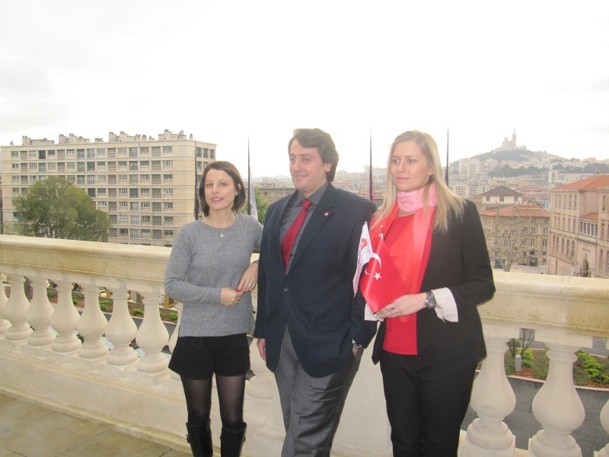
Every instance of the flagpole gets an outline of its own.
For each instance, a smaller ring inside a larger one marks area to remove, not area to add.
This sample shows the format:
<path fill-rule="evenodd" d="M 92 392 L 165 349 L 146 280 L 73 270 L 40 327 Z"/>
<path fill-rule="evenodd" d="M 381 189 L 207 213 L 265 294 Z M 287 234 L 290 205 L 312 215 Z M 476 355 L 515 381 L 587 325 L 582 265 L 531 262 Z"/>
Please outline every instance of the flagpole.
<path fill-rule="evenodd" d="M 258 213 L 257 209 L 255 193 L 252 178 L 251 166 L 250 161 L 250 148 L 249 135 L 248 137 L 248 214 L 257 220 L 258 220 Z"/>
<path fill-rule="evenodd" d="M 250 144 L 249 137 L 248 135 L 247 146 L 247 154 L 248 176 L 248 204 L 247 211 L 248 215 L 251 215 L 251 197 L 250 193 L 252 188 L 251 183 L 251 175 L 250 154 Z"/>
<path fill-rule="evenodd" d="M 198 178 L 197 169 L 197 150 L 196 141 L 195 139 L 194 148 L 194 170 L 195 174 L 194 187 L 195 196 L 194 215 L 195 220 L 198 220 L 199 216 L 200 203 L 199 202 L 198 184 L 197 182 Z"/>
<path fill-rule="evenodd" d="M 369 197 L 370 201 L 375 202 L 373 186 L 373 173 L 372 152 L 372 141 L 371 130 L 370 128 L 369 143 Z"/>
<path fill-rule="evenodd" d="M 446 184 L 448 187 L 449 183 L 449 128 L 447 128 L 447 141 L 446 160 L 445 179 Z"/>

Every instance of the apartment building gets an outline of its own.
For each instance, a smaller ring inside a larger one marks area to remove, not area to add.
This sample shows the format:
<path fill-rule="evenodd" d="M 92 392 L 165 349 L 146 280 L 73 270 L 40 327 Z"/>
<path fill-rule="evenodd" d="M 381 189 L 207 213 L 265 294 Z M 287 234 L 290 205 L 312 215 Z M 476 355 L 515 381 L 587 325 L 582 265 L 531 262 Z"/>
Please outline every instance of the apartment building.
<path fill-rule="evenodd" d="M 529 203 L 498 207 L 479 212 L 491 258 L 496 268 L 505 268 L 506 264 L 510 265 L 516 263 L 521 265 L 536 266 L 546 266 L 548 258 L 548 244 L 551 213 L 536 204 Z"/>
<path fill-rule="evenodd" d="M 586 179 L 555 187 L 551 193 L 552 203 L 548 273 L 558 275 L 609 278 L 609 175 L 596 175 Z"/>
<path fill-rule="evenodd" d="M 21 146 L 12 145 L 1 147 L 3 192 L 2 197 L 3 223 L 8 227 L 16 221 L 12 198 L 26 193 L 30 184 L 53 175 L 66 178 L 85 190 L 91 198 L 97 208 L 109 214 L 111 225 L 108 242 L 161 246 L 171 246 L 179 228 L 195 218 L 196 188 L 204 167 L 216 159 L 216 145 L 196 140 L 180 131 L 178 135 L 166 130 L 155 139 L 151 136 L 109 133 L 108 142 L 98 137 L 92 142 L 88 139 L 73 135 L 59 135 L 58 143 L 45 139 L 37 140 L 23 136 Z"/>

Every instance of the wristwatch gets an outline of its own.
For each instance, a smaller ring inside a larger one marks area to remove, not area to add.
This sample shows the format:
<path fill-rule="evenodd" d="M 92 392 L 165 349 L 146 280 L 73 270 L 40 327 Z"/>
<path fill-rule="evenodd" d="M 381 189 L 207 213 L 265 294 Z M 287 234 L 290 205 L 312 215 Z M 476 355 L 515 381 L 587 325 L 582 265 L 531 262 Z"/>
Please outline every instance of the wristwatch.
<path fill-rule="evenodd" d="M 362 345 L 357 343 L 354 339 L 352 339 L 352 343 L 353 349 L 358 350 L 363 347 L 362 346 Z"/>
<path fill-rule="evenodd" d="M 426 308 L 431 310 L 435 308 L 437 304 L 436 301 L 435 297 L 432 291 L 427 291 L 426 294 L 425 302 L 424 303 Z"/>

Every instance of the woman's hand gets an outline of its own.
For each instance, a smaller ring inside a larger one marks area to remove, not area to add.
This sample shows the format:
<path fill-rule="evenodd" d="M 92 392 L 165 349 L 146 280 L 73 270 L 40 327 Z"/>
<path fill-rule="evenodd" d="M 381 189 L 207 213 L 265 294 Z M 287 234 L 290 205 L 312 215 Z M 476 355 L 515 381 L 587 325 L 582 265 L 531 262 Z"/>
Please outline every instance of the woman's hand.
<path fill-rule="evenodd" d="M 237 305 L 240 299 L 244 292 L 229 288 L 221 288 L 221 304 L 228 307 Z"/>
<path fill-rule="evenodd" d="M 425 303 L 426 293 L 420 293 L 418 294 L 410 294 L 401 296 L 392 303 L 381 309 L 376 314 L 379 318 L 384 319 L 413 314 L 425 308 Z"/>
<path fill-rule="evenodd" d="M 239 282 L 237 288 L 240 292 L 244 293 L 248 293 L 254 290 L 256 286 L 257 282 L 258 270 L 258 263 L 251 263 L 246 269 L 242 275 Z"/>

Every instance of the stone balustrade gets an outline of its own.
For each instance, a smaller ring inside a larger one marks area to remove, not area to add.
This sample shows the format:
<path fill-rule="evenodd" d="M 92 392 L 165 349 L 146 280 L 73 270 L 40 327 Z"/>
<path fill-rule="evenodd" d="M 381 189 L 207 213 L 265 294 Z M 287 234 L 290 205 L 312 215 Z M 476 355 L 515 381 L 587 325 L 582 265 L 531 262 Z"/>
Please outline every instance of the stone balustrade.
<path fill-rule="evenodd" d="M 168 358 L 162 349 L 173 344 L 159 315 L 159 305 L 163 300 L 163 278 L 170 250 L 165 248 L 33 238 L 0 235 L 0 275 L 4 280 L 0 289 L 0 390 L 82 417 L 113 424 L 120 430 L 177 448 L 186 449 L 184 425 L 186 413 L 180 380 L 167 369 Z M 478 416 L 463 434 L 459 456 L 488 456 L 573 457 L 583 455 L 571 433 L 582 425 L 585 412 L 573 384 L 572 367 L 577 349 L 591 346 L 593 336 L 609 338 L 609 289 L 606 280 L 499 272 L 495 272 L 497 292 L 493 300 L 481 307 L 488 353 L 475 382 L 471 405 Z M 335 441 L 333 457 L 388 457 L 391 451 L 380 373 L 365 355 L 348 398 Z M 518 336 L 521 328 L 535 329 L 537 339 L 549 347 L 550 370 L 547 379 L 532 403 L 533 414 L 542 426 L 524 450 L 515 448 L 515 437 L 503 421 L 516 406 L 516 398 L 505 375 L 503 360 L 507 340 Z M 250 456 L 279 455 L 283 436 L 283 425 L 275 382 L 255 348 L 251 350 L 253 376 L 246 386 L 245 418 L 249 427 L 243 454 Z M 144 319 L 138 328 L 128 310 L 128 291 L 135 291 L 144 298 Z M 113 311 L 109 321 L 99 307 L 101 288 L 112 291 Z M 84 295 L 84 308 L 80 314 L 72 303 L 72 284 L 78 283 Z M 214 397 L 211 426 L 217 444 L 220 429 L 218 406 Z M 56 284 L 57 302 L 52 304 L 47 297 L 48 280 Z M 609 437 L 609 401 L 599 418 Z M 595 454 L 599 457 L 609 457 L 609 444 Z M 26 277 L 32 288 L 31 298 L 23 291 Z M 137 353 L 130 343 L 137 341 Z"/>

